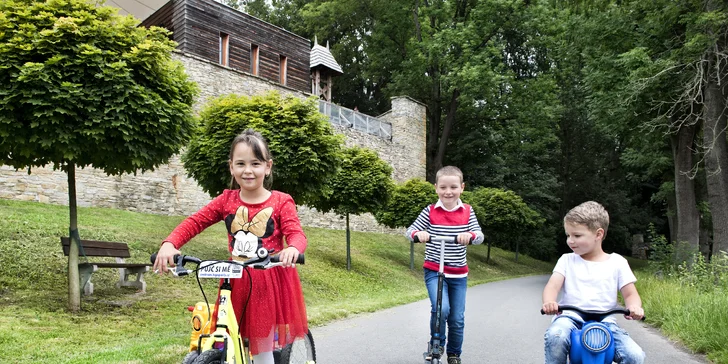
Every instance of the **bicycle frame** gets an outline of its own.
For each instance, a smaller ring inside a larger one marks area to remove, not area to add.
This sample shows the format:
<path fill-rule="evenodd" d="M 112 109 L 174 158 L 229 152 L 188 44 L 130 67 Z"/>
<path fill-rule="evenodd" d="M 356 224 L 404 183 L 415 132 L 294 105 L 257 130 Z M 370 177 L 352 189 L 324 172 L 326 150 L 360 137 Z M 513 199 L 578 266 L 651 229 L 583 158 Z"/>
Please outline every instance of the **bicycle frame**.
<path fill-rule="evenodd" d="M 257 269 L 266 269 L 284 265 L 278 261 L 278 256 L 271 256 L 266 249 L 258 248 L 253 258 L 243 261 L 236 260 L 228 261 L 218 261 L 214 260 L 204 261 L 196 257 L 179 255 L 174 257 L 176 263 L 172 273 L 176 276 L 187 276 L 191 271 L 183 267 L 186 262 L 191 262 L 197 264 L 196 272 L 198 279 L 202 276 L 206 278 L 219 278 L 223 279 L 215 306 L 217 320 L 211 334 L 199 334 L 196 353 L 202 356 L 211 351 L 215 352 L 222 364 L 251 364 L 251 359 L 247 343 L 239 334 L 239 324 L 232 305 L 230 278 L 241 278 L 245 268 L 250 267 Z M 305 259 L 303 254 L 299 254 L 296 264 L 303 264 Z M 150 260 L 154 263 L 158 254 L 154 253 Z M 214 268 L 217 264 L 226 266 Z"/>
<path fill-rule="evenodd" d="M 199 338 L 198 351 L 202 352 L 216 348 L 218 343 L 222 346 L 223 355 L 226 363 L 231 363 L 248 364 L 250 360 L 248 349 L 243 344 L 242 339 L 239 334 L 239 326 L 234 311 L 231 300 L 231 287 L 229 279 L 225 278 L 220 288 L 220 292 L 215 306 L 217 311 L 217 319 L 214 331 L 210 334 L 202 334 Z M 232 351 L 230 346 L 232 342 Z"/>

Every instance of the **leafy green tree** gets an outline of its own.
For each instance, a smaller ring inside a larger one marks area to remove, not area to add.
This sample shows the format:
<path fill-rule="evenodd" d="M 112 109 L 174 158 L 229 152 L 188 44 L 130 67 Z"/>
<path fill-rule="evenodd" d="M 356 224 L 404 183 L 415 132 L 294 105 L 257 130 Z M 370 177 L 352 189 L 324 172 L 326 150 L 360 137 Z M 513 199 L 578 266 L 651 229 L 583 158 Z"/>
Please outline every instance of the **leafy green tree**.
<path fill-rule="evenodd" d="M 614 134 L 620 135 L 619 145 L 633 147 L 644 144 L 643 133 L 659 133 L 664 141 L 655 143 L 653 149 L 658 150 L 664 146 L 665 139 L 672 147 L 673 175 L 669 181 L 674 187 L 674 236 L 676 241 L 689 247 L 678 251 L 697 250 L 700 239 L 701 215 L 698 208 L 702 196 L 695 193 L 704 177 L 698 172 L 704 162 L 707 193 L 705 199 L 709 200 L 711 215 L 718 218 L 713 220 L 713 233 L 715 242 L 728 241 L 728 198 L 724 192 L 728 184 L 728 163 L 728 145 L 725 138 L 725 88 L 717 86 L 726 74 L 724 67 L 715 66 L 725 62 L 725 33 L 728 26 L 725 3 L 716 1 L 660 1 L 649 2 L 630 1 L 611 4 L 602 11 L 583 18 L 583 26 L 579 27 L 584 49 L 581 53 L 587 55 L 586 66 L 590 71 L 585 83 L 590 91 L 590 113 L 597 122 Z M 691 254 L 677 254 L 678 260 L 690 259 Z"/>
<path fill-rule="evenodd" d="M 380 210 L 387 202 L 394 185 L 391 178 L 392 168 L 389 164 L 378 157 L 377 153 L 369 149 L 356 147 L 351 147 L 343 150 L 341 168 L 338 172 L 329 182 L 330 188 L 333 192 L 324 204 L 327 206 L 320 206 L 319 209 L 325 212 L 331 210 L 346 218 L 347 270 L 351 270 L 350 238 L 349 215 L 358 215 L 362 213 L 374 213 Z"/>
<path fill-rule="evenodd" d="M 316 206 L 331 195 L 331 186 L 325 182 L 334 177 L 339 167 L 342 136 L 335 134 L 331 125 L 319 111 L 315 99 L 302 100 L 295 97 L 284 97 L 276 92 L 251 97 L 235 95 L 222 96 L 209 102 L 200 114 L 201 125 L 182 158 L 186 171 L 212 196 L 216 196 L 231 185 L 228 163 L 230 147 L 233 138 L 249 127 L 260 132 L 267 141 L 274 159 L 272 188 L 288 193 L 300 204 Z"/>
<path fill-rule="evenodd" d="M 414 222 L 425 207 L 437 201 L 438 197 L 435 191 L 434 185 L 424 180 L 415 178 L 395 186 L 387 203 L 383 208 L 374 214 L 376 219 L 381 224 L 393 228 L 404 228 L 408 227 Z M 414 243 L 410 243 L 410 269 L 414 269 Z"/>
<path fill-rule="evenodd" d="M 154 27 L 150 29 L 137 27 L 137 22 L 132 16 L 120 17 L 115 9 L 80 0 L 57 0 L 42 2 L 23 0 L 0 1 L 0 162 L 20 169 L 51 164 L 68 175 L 70 221 L 69 231 L 72 242 L 68 260 L 69 310 L 80 310 L 80 295 L 78 261 L 80 236 L 77 227 L 75 172 L 77 167 L 95 167 L 111 175 L 150 170 L 167 161 L 188 140 L 194 125 L 191 108 L 196 88 L 187 78 L 180 63 L 172 61 L 170 55 L 175 46 L 166 30 Z"/>
<path fill-rule="evenodd" d="M 463 196 L 464 201 L 473 206 L 478 221 L 485 234 L 488 245 L 487 259 L 490 259 L 491 242 L 495 242 L 497 246 L 511 249 L 515 248 L 515 260 L 518 261 L 520 243 L 530 241 L 533 237 L 527 233 L 534 230 L 545 221 L 539 214 L 524 203 L 522 198 L 513 192 L 495 188 L 478 188 Z M 538 256 L 539 250 L 552 250 L 553 246 L 526 246 L 528 253 Z M 549 256 L 541 252 L 542 256 Z M 512 246 L 515 241 L 515 247 Z"/>

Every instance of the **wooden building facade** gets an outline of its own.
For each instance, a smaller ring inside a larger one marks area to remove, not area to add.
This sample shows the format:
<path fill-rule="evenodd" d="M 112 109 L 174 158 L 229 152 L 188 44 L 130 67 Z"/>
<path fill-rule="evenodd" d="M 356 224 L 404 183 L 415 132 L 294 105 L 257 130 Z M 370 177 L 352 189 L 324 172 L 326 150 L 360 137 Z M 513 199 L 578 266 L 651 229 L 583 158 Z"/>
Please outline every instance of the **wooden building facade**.
<path fill-rule="evenodd" d="M 178 43 L 178 50 L 210 61 L 272 81 L 303 92 L 311 92 L 310 41 L 286 30 L 212 0 L 171 0 L 142 22 L 142 26 L 161 26 L 173 32 L 172 39 Z"/>

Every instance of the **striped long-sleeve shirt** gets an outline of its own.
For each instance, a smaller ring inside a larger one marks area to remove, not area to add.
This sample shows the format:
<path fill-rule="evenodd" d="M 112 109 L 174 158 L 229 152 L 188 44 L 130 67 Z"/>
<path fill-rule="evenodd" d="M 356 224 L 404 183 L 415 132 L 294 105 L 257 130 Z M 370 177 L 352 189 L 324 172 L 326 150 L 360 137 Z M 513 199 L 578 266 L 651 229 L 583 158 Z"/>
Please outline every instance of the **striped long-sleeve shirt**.
<path fill-rule="evenodd" d="M 439 200 L 438 203 L 425 207 L 417 218 L 407 230 L 406 235 L 412 241 L 416 233 L 422 231 L 426 231 L 431 235 L 455 236 L 460 233 L 468 232 L 473 235 L 472 244 L 479 244 L 483 242 L 484 236 L 471 206 L 458 201 L 458 205 L 452 210 L 447 211 Z M 444 272 L 447 278 L 453 278 L 466 277 L 468 272 L 466 256 L 466 246 L 445 243 Z M 437 271 L 439 267 L 440 251 L 440 242 L 427 241 L 425 249 L 424 268 Z"/>

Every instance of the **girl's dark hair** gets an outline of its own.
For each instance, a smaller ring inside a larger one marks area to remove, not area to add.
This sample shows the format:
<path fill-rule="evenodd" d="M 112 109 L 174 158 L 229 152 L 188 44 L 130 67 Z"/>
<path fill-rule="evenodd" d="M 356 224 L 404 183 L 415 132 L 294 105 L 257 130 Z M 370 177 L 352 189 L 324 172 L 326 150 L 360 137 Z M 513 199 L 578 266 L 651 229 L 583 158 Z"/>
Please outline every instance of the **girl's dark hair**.
<path fill-rule="evenodd" d="M 266 162 L 272 159 L 272 156 L 268 147 L 267 141 L 265 139 L 259 132 L 249 128 L 244 131 L 233 139 L 230 150 L 229 159 L 232 163 L 233 153 L 237 144 L 244 143 L 251 148 L 255 156 L 258 160 Z M 264 186 L 267 190 L 271 188 L 273 178 L 271 173 L 264 178 Z M 231 176 L 230 189 L 241 189 L 234 176 Z"/>

